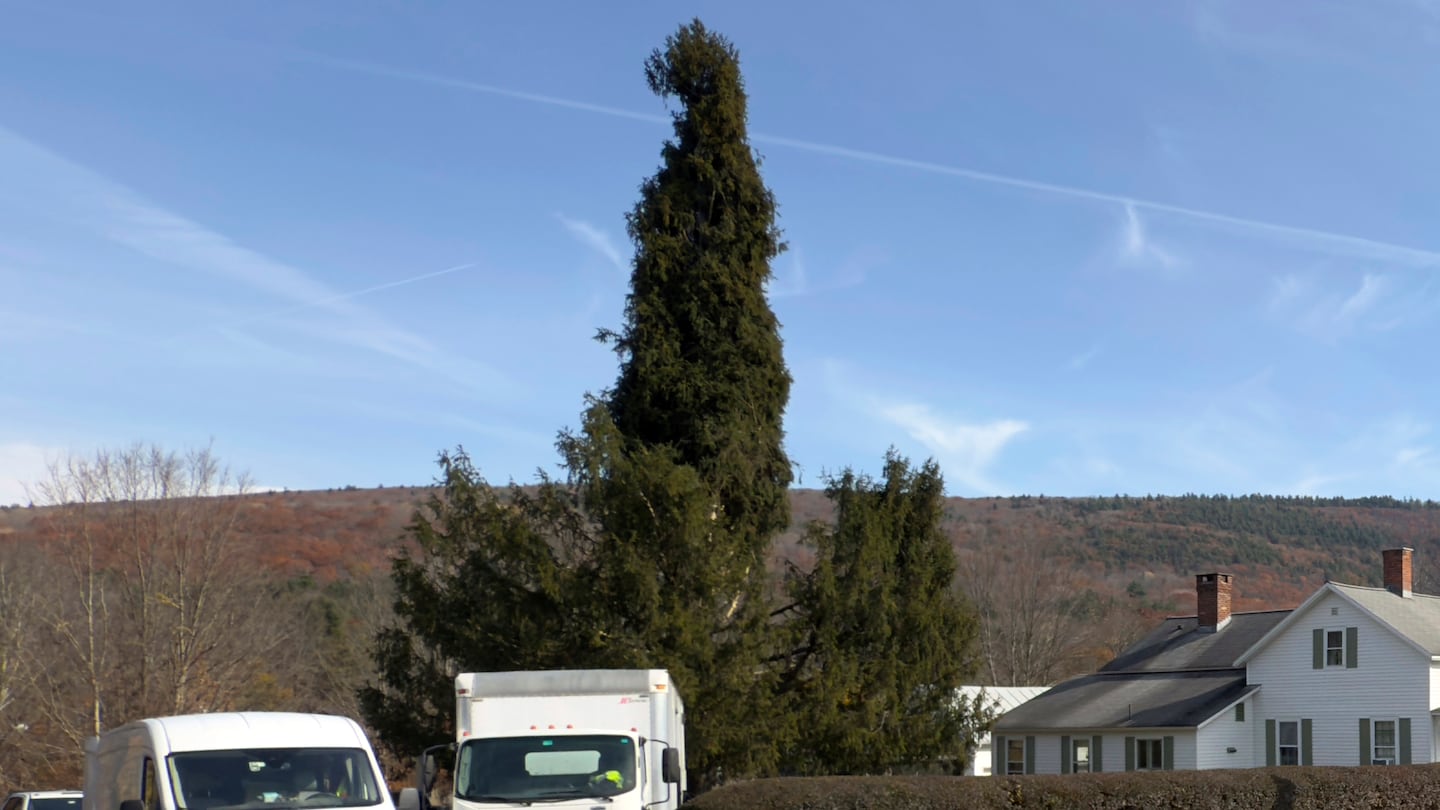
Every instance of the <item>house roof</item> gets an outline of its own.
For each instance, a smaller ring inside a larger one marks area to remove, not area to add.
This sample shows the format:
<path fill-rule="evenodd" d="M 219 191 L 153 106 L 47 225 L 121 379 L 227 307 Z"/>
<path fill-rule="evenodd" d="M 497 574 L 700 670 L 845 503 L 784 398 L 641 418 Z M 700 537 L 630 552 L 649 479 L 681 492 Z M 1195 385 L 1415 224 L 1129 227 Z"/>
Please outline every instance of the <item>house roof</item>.
<path fill-rule="evenodd" d="M 988 703 L 996 709 L 997 713 L 1002 715 L 1014 709 L 1021 704 L 1047 691 L 1050 687 L 1044 686 L 986 686 L 964 685 L 957 688 L 957 692 L 964 697 L 972 700 L 983 693 Z"/>
<path fill-rule="evenodd" d="M 1239 665 L 1244 665 L 1304 614 L 1315 604 L 1329 594 L 1334 594 L 1354 604 L 1420 652 L 1432 656 L 1440 656 L 1440 597 L 1416 593 L 1408 597 L 1402 597 L 1386 589 L 1327 582 L 1287 616 L 1286 620 L 1276 625 L 1235 661 Z"/>
<path fill-rule="evenodd" d="M 1132 728 L 1197 726 L 1257 687 L 1247 687 L 1244 669 L 1236 666 L 1237 659 L 1286 618 L 1290 611 L 1235 612 L 1219 631 L 1200 630 L 1197 616 L 1169 617 L 1097 672 L 1066 681 L 1010 711 L 998 720 L 994 730 Z"/>
<path fill-rule="evenodd" d="M 1384 588 L 1367 587 L 1329 583 L 1333 588 L 1350 599 L 1433 656 L 1440 655 L 1440 596 L 1435 596 L 1415 593 L 1408 597 L 1402 597 Z"/>
<path fill-rule="evenodd" d="M 1063 729 L 1095 729 L 1189 727 L 1197 726 L 1260 686 L 1247 686 L 1244 669 L 1216 669 L 1201 671 L 1175 672 L 1112 673 L 1100 672 L 1067 681 L 1002 716 L 995 724 L 993 732 Z"/>
<path fill-rule="evenodd" d="M 1232 613 L 1227 624 L 1217 631 L 1199 631 L 1197 616 L 1169 617 L 1146 636 L 1123 652 L 1098 671 L 1104 673 L 1143 672 L 1166 672 L 1233 668 L 1240 657 L 1288 615 L 1290 610 Z"/>

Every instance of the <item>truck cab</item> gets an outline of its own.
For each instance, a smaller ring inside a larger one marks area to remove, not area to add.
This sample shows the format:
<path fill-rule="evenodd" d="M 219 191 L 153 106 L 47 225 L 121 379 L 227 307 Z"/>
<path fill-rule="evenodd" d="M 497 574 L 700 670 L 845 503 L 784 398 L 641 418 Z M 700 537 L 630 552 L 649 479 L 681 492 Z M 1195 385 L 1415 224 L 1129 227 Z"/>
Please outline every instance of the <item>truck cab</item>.
<path fill-rule="evenodd" d="M 433 747 L 421 755 L 418 787 L 401 790 L 399 810 L 425 810 L 435 771 L 432 753 L 441 747 L 454 753 L 452 810 L 483 810 L 544 804 L 548 807 L 596 807 L 600 802 L 609 810 L 668 810 L 679 806 L 685 790 L 683 702 L 665 670 L 558 670 L 530 672 L 469 673 L 456 676 L 456 742 Z"/>

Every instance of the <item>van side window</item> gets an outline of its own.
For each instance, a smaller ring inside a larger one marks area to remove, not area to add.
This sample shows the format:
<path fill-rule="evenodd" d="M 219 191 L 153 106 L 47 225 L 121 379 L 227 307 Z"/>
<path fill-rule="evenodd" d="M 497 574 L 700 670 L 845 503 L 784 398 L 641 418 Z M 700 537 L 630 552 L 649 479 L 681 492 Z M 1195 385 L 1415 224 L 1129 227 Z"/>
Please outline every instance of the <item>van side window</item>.
<path fill-rule="evenodd" d="M 4 803 L 3 810 L 19 810 L 19 809 L 24 798 L 17 796 L 10 799 L 10 800 Z"/>
<path fill-rule="evenodd" d="M 144 763 L 141 791 L 141 800 L 147 810 L 160 810 L 161 805 L 156 777 L 155 761 L 147 757 Z"/>

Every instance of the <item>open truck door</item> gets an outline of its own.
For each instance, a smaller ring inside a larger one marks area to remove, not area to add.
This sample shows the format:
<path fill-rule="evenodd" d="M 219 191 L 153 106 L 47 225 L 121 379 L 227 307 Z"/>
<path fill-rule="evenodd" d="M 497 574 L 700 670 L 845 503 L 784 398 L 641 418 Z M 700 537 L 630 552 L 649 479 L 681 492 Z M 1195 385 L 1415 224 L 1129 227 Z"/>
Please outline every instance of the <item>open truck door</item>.
<path fill-rule="evenodd" d="M 436 757 L 436 752 L 443 750 L 454 752 L 456 743 L 444 743 L 426 748 L 417 759 L 416 768 L 417 787 L 405 788 L 400 791 L 397 804 L 397 810 L 430 810 L 433 806 L 429 800 L 429 796 L 439 772 L 439 764 Z"/>

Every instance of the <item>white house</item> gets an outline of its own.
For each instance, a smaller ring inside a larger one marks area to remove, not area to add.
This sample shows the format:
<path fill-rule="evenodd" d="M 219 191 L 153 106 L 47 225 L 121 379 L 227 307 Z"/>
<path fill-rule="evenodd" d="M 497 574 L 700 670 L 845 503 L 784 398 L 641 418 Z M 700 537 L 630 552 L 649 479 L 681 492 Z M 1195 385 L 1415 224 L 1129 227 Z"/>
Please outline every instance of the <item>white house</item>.
<path fill-rule="evenodd" d="M 964 685 L 957 690 L 962 697 L 969 701 L 982 700 L 983 704 L 995 712 L 997 720 L 1021 704 L 1045 692 L 1049 688 L 1045 686 L 984 686 Z M 976 742 L 976 749 L 968 759 L 964 771 L 965 775 L 991 776 L 992 766 L 992 742 L 991 735 L 987 730 Z"/>
<path fill-rule="evenodd" d="M 1005 715 L 995 725 L 995 751 L 1002 752 L 1004 773 L 1064 773 L 1090 771 L 1233 768 L 1273 765 L 1356 765 L 1437 761 L 1435 712 L 1440 711 L 1440 598 L 1411 592 L 1411 548 L 1384 550 L 1384 588 L 1326 583 L 1294 610 L 1231 614 L 1232 576 L 1221 572 L 1197 575 L 1197 616 L 1171 618 L 1097 672 L 1062 683 Z"/>

